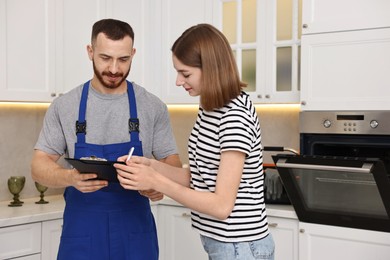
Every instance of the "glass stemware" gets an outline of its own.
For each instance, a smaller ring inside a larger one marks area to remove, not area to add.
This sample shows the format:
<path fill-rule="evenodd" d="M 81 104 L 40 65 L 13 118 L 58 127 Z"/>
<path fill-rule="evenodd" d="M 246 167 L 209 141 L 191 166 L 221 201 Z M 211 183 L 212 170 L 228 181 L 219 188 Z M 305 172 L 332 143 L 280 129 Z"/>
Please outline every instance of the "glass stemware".
<path fill-rule="evenodd" d="M 46 204 L 50 202 L 44 200 L 44 192 L 49 188 L 37 182 L 35 182 L 35 185 L 37 189 L 40 193 L 40 200 L 34 203 L 39 204 Z"/>
<path fill-rule="evenodd" d="M 13 199 L 8 206 L 13 207 L 22 206 L 24 202 L 19 199 L 19 194 L 22 190 L 24 188 L 25 182 L 25 176 L 11 176 L 8 180 L 8 187 L 10 192 L 14 195 Z"/>

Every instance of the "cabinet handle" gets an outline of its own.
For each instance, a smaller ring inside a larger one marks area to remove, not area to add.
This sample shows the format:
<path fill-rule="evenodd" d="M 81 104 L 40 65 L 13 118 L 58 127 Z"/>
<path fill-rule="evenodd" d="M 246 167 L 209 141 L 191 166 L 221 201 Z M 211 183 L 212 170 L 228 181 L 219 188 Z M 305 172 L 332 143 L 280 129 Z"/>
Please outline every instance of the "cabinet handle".
<path fill-rule="evenodd" d="M 191 217 L 191 213 L 182 213 L 182 217 Z"/>
<path fill-rule="evenodd" d="M 56 97 L 56 93 L 51 93 L 50 96 L 52 97 Z"/>
<path fill-rule="evenodd" d="M 268 93 L 266 96 L 265 94 L 265 98 L 269 99 L 271 97 Z"/>
<path fill-rule="evenodd" d="M 268 226 L 274 228 L 276 228 L 278 225 L 278 223 L 269 223 Z"/>
<path fill-rule="evenodd" d="M 306 105 L 307 104 L 306 101 L 301 101 L 301 105 Z"/>
<path fill-rule="evenodd" d="M 305 233 L 305 229 L 299 229 L 300 234 L 301 233 Z"/>
<path fill-rule="evenodd" d="M 259 95 L 258 93 L 257 98 L 262 99 L 262 95 L 260 93 Z"/>
<path fill-rule="evenodd" d="M 301 26 L 305 29 L 309 28 L 308 27 L 308 24 L 304 24 Z"/>

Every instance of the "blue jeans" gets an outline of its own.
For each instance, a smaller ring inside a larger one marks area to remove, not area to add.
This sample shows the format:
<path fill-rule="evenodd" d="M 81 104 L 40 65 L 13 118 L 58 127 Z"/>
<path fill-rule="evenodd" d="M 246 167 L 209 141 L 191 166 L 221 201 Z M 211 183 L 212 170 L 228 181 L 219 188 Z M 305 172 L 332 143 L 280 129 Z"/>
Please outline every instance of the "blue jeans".
<path fill-rule="evenodd" d="M 267 237 L 258 240 L 246 242 L 223 242 L 201 235 L 201 241 L 205 250 L 209 256 L 209 260 L 252 260 L 259 259 L 274 260 L 274 253 L 275 247 L 273 239 L 271 233 Z"/>

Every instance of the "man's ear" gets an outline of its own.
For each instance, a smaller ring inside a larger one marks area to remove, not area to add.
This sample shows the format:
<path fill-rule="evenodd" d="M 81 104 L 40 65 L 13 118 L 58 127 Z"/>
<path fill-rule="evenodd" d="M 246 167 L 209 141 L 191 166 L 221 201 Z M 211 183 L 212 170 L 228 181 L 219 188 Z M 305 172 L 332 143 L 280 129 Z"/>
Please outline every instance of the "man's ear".
<path fill-rule="evenodd" d="M 92 45 L 87 45 L 86 49 L 87 49 L 88 56 L 91 61 L 93 60 L 93 50 Z"/>

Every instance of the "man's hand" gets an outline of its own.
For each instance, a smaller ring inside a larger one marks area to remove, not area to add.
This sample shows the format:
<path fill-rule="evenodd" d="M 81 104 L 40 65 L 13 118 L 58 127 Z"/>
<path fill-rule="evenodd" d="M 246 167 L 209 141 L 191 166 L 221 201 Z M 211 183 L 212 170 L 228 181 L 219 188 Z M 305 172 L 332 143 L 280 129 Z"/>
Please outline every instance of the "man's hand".
<path fill-rule="evenodd" d="M 101 189 L 102 188 L 106 187 L 108 184 L 108 182 L 104 180 L 93 180 L 98 177 L 97 176 L 96 174 L 92 173 L 84 174 L 80 174 L 76 169 L 72 169 L 69 176 L 70 178 L 71 185 L 81 192 L 85 193 L 94 192 Z"/>
<path fill-rule="evenodd" d="M 146 190 L 144 191 L 139 191 L 140 194 L 144 196 L 149 198 L 152 201 L 158 201 L 164 198 L 164 197 L 163 193 L 157 192 L 159 191 L 151 190 Z"/>

